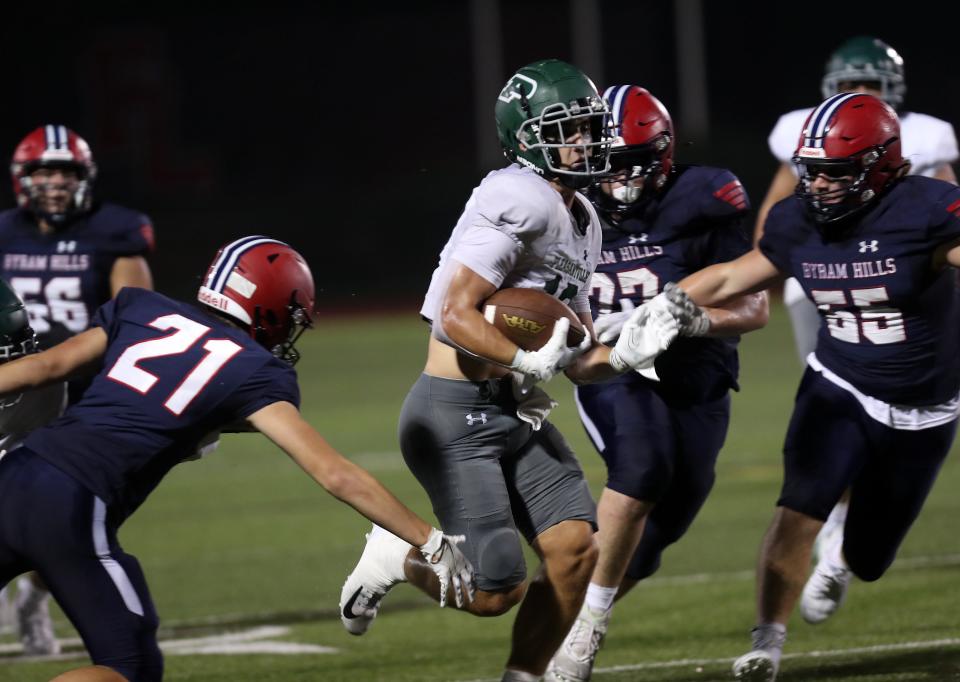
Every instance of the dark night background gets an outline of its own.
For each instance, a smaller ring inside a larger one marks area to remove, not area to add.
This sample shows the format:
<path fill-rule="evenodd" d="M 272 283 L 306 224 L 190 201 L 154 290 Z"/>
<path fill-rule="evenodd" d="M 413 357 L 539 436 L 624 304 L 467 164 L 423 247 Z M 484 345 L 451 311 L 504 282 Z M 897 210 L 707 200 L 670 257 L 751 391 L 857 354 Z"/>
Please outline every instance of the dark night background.
<path fill-rule="evenodd" d="M 189 298 L 217 246 L 244 233 L 265 233 L 288 241 L 306 255 L 316 276 L 320 308 L 374 310 L 403 303 L 414 314 L 439 252 L 471 191 L 485 172 L 477 145 L 477 125 L 494 148 L 493 106 L 499 87 L 517 67 L 545 56 L 573 60 L 569 2 L 501 1 L 500 10 L 503 74 L 488 95 L 483 120 L 475 120 L 469 3 L 448 1 L 327 5 L 278 2 L 232 7 L 201 2 L 147 7 L 52 2 L 30 12 L 26 6 L 6 7 L 0 33 L 5 52 L 5 104 L 0 115 L 0 154 L 6 163 L 20 137 L 42 123 L 65 123 L 88 139 L 100 168 L 98 196 L 146 211 L 155 221 L 159 249 L 151 261 L 159 291 Z M 960 124 L 960 75 L 955 24 L 948 18 L 950 3 L 744 3 L 703 0 L 710 131 L 694 140 L 678 125 L 678 159 L 729 167 L 741 177 L 756 207 L 776 166 L 765 140 L 779 113 L 820 102 L 819 83 L 827 55 L 848 36 L 873 34 L 892 44 L 905 59 L 908 90 L 906 106 Z M 600 2 L 604 84 L 628 82 L 644 85 L 663 100 L 679 122 L 685 118 L 678 105 L 674 12 L 672 2 Z M 0 206 L 14 205 L 10 189 L 0 192 Z"/>

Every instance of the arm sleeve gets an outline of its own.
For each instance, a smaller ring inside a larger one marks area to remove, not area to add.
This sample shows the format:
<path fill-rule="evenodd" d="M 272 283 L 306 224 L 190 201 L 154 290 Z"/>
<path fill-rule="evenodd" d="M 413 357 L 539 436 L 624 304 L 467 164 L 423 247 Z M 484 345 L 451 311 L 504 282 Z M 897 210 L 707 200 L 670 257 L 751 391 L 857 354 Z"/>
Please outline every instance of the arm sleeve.
<path fill-rule="evenodd" d="M 522 249 L 522 245 L 506 232 L 488 227 L 475 225 L 469 225 L 463 233 L 451 257 L 472 270 L 495 286 L 499 288 L 509 272 L 514 268 Z"/>
<path fill-rule="evenodd" d="M 784 200 L 775 204 L 768 215 L 763 236 L 759 242 L 758 247 L 763 255 L 775 265 L 780 272 L 790 275 L 792 271 L 789 257 L 792 243 L 791 233 L 785 226 L 788 222 L 788 202 L 794 201 L 791 196 Z M 801 230 L 797 229 L 794 234 L 800 234 Z"/>
<path fill-rule="evenodd" d="M 928 228 L 928 241 L 933 244 L 939 244 L 960 238 L 960 188 L 950 185 L 949 190 L 945 193 L 935 202 Z"/>

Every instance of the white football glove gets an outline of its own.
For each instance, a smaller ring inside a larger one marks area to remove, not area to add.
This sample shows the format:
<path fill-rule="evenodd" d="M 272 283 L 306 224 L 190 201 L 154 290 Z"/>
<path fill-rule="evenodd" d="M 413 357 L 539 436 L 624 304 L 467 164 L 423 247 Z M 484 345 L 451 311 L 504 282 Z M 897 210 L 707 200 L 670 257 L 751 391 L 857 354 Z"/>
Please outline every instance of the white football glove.
<path fill-rule="evenodd" d="M 594 323 L 594 330 L 600 342 L 607 344 L 617 338 L 622 328 L 636 308 L 631 298 L 622 298 L 620 301 L 621 311 L 614 313 L 612 312 L 599 316 Z"/>
<path fill-rule="evenodd" d="M 589 334 L 585 334 L 583 340 L 579 346 L 572 348 L 567 347 L 566 341 L 570 323 L 566 317 L 557 320 L 555 324 L 550 338 L 546 344 L 537 351 L 525 351 L 519 348 L 509 368 L 525 375 L 519 391 L 524 394 L 536 383 L 542 381 L 547 381 L 564 368 L 571 364 L 578 357 L 589 349 L 593 343 Z"/>
<path fill-rule="evenodd" d="M 652 367 L 657 356 L 667 349 L 678 333 L 678 325 L 661 294 L 635 310 L 624 325 L 616 344 L 609 357 L 609 363 L 618 373 L 633 369 L 644 369 Z"/>
<path fill-rule="evenodd" d="M 476 592 L 474 570 L 469 560 L 456 545 L 465 541 L 465 535 L 444 535 L 438 528 L 432 528 L 427 542 L 418 547 L 428 565 L 438 577 L 440 586 L 439 604 L 442 608 L 446 605 L 448 584 L 453 584 L 456 607 L 463 607 L 464 595 L 470 602 L 474 600 Z"/>
<path fill-rule="evenodd" d="M 671 306 L 670 311 L 677 320 L 680 335 L 693 337 L 706 335 L 709 331 L 711 322 L 708 313 L 691 300 L 687 294 L 678 286 L 672 282 L 665 285 L 663 292 Z"/>

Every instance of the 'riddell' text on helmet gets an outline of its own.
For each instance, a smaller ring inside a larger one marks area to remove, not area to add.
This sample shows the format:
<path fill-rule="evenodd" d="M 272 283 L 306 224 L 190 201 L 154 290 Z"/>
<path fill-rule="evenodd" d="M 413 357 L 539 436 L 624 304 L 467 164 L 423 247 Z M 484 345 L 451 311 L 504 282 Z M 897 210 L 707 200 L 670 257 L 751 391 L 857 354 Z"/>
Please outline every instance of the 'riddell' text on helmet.
<path fill-rule="evenodd" d="M 588 186 L 594 176 L 608 170 L 609 141 L 605 136 L 604 123 L 607 110 L 594 85 L 579 69 L 559 60 L 543 60 L 523 67 L 511 77 L 498 95 L 495 111 L 497 130 L 501 145 L 508 159 L 526 166 L 548 179 L 555 179 L 567 186 L 580 189 Z"/>
<path fill-rule="evenodd" d="M 902 158 L 898 117 L 890 106 L 877 98 L 866 94 L 845 93 L 832 96 L 815 108 L 806 121 L 793 159 L 800 177 L 796 192 L 804 200 L 818 223 L 829 224 L 850 216 L 870 206 L 907 172 L 909 164 Z"/>
<path fill-rule="evenodd" d="M 88 211 L 92 204 L 92 192 L 97 170 L 90 147 L 85 140 L 72 130 L 62 125 L 50 125 L 40 126 L 24 137 L 15 149 L 10 168 L 14 192 L 19 206 L 26 208 L 55 227 L 62 226 Z M 33 180 L 33 173 L 42 168 L 53 169 L 58 168 L 75 173 L 78 181 L 72 190 L 73 196 L 68 205 L 61 211 L 49 212 L 44 207 L 40 197 L 45 188 Z"/>
<path fill-rule="evenodd" d="M 315 297 L 314 283 L 309 267 L 300 254 L 283 242 L 262 236 L 248 236 L 229 243 L 220 249 L 209 268 L 197 295 L 198 301 L 241 324 L 256 341 L 292 365 L 300 358 L 293 344 L 303 331 L 311 326 Z"/>

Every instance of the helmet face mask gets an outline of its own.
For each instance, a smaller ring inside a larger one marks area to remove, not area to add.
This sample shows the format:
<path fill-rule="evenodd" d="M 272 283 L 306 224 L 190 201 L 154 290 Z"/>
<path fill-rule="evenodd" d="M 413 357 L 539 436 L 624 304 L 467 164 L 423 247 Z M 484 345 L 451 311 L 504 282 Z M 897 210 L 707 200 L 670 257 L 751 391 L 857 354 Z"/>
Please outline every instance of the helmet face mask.
<path fill-rule="evenodd" d="M 29 316 L 23 303 L 17 294 L 4 280 L 0 278 L 0 365 L 20 357 L 38 352 L 38 346 L 36 336 L 29 322 Z M 9 409 L 17 405 L 20 401 L 22 394 L 19 394 L 0 399 L 0 410 Z"/>
<path fill-rule="evenodd" d="M 607 110 L 591 81 L 576 68 L 558 60 L 546 60 L 523 67 L 507 83 L 499 95 L 495 111 L 498 134 L 505 154 L 509 160 L 526 166 L 548 179 L 555 179 L 567 186 L 578 189 L 586 187 L 595 176 L 608 170 L 610 140 L 605 137 L 604 123 Z"/>
<path fill-rule="evenodd" d="M 831 54 L 826 66 L 825 73 L 821 83 L 821 91 L 824 98 L 843 92 L 851 92 L 862 86 L 875 90 L 880 98 L 896 109 L 902 104 L 906 92 L 903 59 L 893 48 L 879 39 L 865 36 L 858 36 L 847 41 Z"/>
<path fill-rule="evenodd" d="M 904 175 L 909 165 L 901 157 L 899 121 L 891 107 L 871 95 L 846 93 L 833 96 L 822 103 L 808 117 L 793 159 L 800 179 L 795 193 L 803 199 L 815 221 L 822 225 L 835 223 L 858 213 L 870 206 Z"/>
<path fill-rule="evenodd" d="M 63 125 L 46 125 L 33 130 L 17 145 L 10 168 L 14 191 L 19 205 L 55 227 L 61 227 L 90 210 L 93 200 L 92 191 L 97 171 L 89 146 L 84 139 Z"/>
<path fill-rule="evenodd" d="M 293 365 L 299 360 L 300 354 L 293 345 L 304 330 L 311 328 L 315 293 L 312 275 L 303 257 L 285 243 L 264 236 L 251 236 L 239 239 L 224 246 L 218 251 L 197 294 L 197 300 L 244 328 L 256 342 L 269 350 L 277 357 Z"/>

